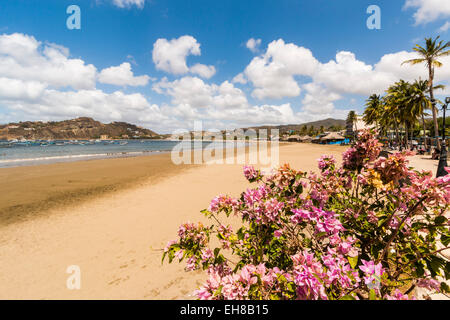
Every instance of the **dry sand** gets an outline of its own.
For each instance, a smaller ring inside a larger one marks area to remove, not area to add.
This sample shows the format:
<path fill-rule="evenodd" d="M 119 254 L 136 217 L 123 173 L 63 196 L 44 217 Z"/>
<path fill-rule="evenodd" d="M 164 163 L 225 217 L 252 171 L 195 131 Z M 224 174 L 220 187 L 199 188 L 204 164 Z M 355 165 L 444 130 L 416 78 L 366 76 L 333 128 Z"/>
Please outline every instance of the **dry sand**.
<path fill-rule="evenodd" d="M 36 181 L 43 180 L 33 189 L 35 193 L 46 192 L 45 196 L 35 195 L 38 199 L 33 203 L 45 203 L 45 197 L 52 199 L 51 184 L 46 178 L 54 168 L 59 168 L 61 174 L 66 174 L 65 180 L 70 180 L 75 168 L 85 173 L 85 188 L 89 188 L 89 178 L 98 183 L 102 177 L 110 182 L 105 185 L 114 186 L 116 192 L 101 192 L 95 197 L 80 197 L 77 206 L 71 202 L 69 206 L 52 205 L 38 214 L 23 214 L 19 220 L 10 215 L 6 223 L 0 224 L 0 299 L 190 299 L 193 290 L 197 288 L 205 278 L 203 274 L 198 272 L 185 273 L 181 264 L 161 264 L 162 249 L 168 241 L 175 238 L 178 226 L 185 221 L 202 221 L 206 219 L 198 212 L 208 206 L 210 200 L 217 194 L 239 195 L 248 185 L 242 174 L 242 165 L 204 165 L 175 168 L 166 160 L 148 157 L 128 159 L 116 163 L 112 160 L 86 161 L 75 164 L 62 164 L 30 168 L 0 169 L 0 176 L 14 178 L 14 173 L 28 172 Z M 280 163 L 290 163 L 293 168 L 307 171 L 316 169 L 316 159 L 323 154 L 333 154 L 339 159 L 345 148 L 337 146 L 327 146 L 308 144 L 291 144 L 280 146 Z M 66 282 L 69 275 L 65 271 L 69 265 L 79 265 L 81 272 L 81 290 L 67 290 Z M 152 168 L 136 185 L 121 184 L 135 173 L 146 171 L 139 166 L 147 166 Z M 8 192 L 8 184 L 18 193 L 22 182 L 22 191 L 32 195 L 32 190 L 27 191 L 26 183 L 21 180 L 3 184 L 1 190 Z M 119 168 L 130 171 L 131 176 L 125 171 L 122 178 L 114 180 L 111 176 L 121 175 Z M 431 164 L 431 160 L 417 159 L 415 165 Z M 69 190 L 74 196 L 83 189 Z M 149 162 L 162 160 L 160 164 L 152 166 Z"/>

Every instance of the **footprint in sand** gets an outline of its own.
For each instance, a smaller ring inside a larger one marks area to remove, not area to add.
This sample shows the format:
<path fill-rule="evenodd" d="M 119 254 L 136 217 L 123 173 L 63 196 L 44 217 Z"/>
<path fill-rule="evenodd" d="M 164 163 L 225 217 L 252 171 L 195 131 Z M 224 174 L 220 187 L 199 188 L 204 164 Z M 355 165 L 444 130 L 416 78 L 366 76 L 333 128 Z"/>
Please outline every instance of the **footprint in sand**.
<path fill-rule="evenodd" d="M 126 282 L 125 281 L 129 280 L 129 278 L 131 277 L 127 276 L 124 278 L 120 278 L 113 280 L 108 283 L 108 285 L 118 285 L 122 282 Z"/>
<path fill-rule="evenodd" d="M 119 278 L 120 279 L 116 279 L 108 283 L 108 285 L 115 285 L 113 284 L 118 285 L 120 283 L 121 279 Z"/>
<path fill-rule="evenodd" d="M 125 269 L 124 268 L 128 267 L 128 265 L 131 265 L 135 263 L 135 259 L 133 259 L 128 262 L 118 267 L 121 269 Z"/>
<path fill-rule="evenodd" d="M 180 282 L 183 278 L 184 277 L 179 277 L 171 281 L 166 285 L 164 287 L 165 290 Z"/>
<path fill-rule="evenodd" d="M 160 295 L 160 291 L 156 289 L 154 289 L 150 291 L 150 293 L 144 295 L 144 298 L 149 298 L 147 297 L 154 298 Z"/>

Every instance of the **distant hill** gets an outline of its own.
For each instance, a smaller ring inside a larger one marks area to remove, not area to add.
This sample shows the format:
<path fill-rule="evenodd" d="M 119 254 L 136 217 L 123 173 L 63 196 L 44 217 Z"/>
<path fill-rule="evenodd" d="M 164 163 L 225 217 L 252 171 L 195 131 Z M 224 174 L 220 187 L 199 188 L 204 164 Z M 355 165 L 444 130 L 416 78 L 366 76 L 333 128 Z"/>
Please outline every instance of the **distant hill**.
<path fill-rule="evenodd" d="M 89 139 L 99 139 L 103 134 L 112 139 L 129 138 L 153 138 L 159 135 L 148 129 L 124 122 L 113 122 L 108 124 L 104 124 L 89 117 L 81 117 L 76 119 L 53 122 L 43 122 L 39 121 L 35 122 L 30 121 L 0 125 L 0 140 L 23 139 L 37 140 L 40 139 L 52 140 Z"/>
<path fill-rule="evenodd" d="M 269 133 L 271 129 L 278 129 L 281 134 L 291 131 L 298 131 L 306 125 L 309 129 L 312 125 L 314 129 L 318 129 L 322 126 L 326 130 L 332 127 L 340 127 L 345 128 L 346 124 L 346 120 L 328 118 L 327 119 L 299 124 L 293 124 L 273 126 L 261 126 L 245 128 L 246 129 L 267 129 Z"/>

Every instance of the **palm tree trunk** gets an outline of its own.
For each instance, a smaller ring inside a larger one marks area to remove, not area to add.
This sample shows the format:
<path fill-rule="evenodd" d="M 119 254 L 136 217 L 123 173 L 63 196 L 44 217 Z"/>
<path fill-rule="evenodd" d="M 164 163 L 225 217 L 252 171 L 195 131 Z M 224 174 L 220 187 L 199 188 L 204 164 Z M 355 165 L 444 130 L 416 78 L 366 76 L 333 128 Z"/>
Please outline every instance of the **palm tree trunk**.
<path fill-rule="evenodd" d="M 408 123 L 405 123 L 405 148 L 408 149 Z"/>
<path fill-rule="evenodd" d="M 396 134 L 397 145 L 398 144 L 400 144 L 399 134 L 397 120 L 396 122 L 396 118 L 394 118 L 394 126 Z"/>
<path fill-rule="evenodd" d="M 425 121 L 424 116 L 424 115 L 423 111 L 421 115 L 422 119 L 423 134 L 424 142 L 424 146 L 426 150 L 427 148 L 426 133 Z"/>
<path fill-rule="evenodd" d="M 432 102 L 434 100 L 433 85 L 434 75 L 434 71 L 432 66 L 430 62 L 428 64 L 429 72 L 429 76 L 430 94 L 430 98 Z M 439 130 L 438 125 L 436 108 L 432 104 L 432 111 L 434 127 L 434 136 L 437 137 L 439 136 Z M 440 148 L 440 142 L 438 138 L 437 141 L 437 147 Z"/>

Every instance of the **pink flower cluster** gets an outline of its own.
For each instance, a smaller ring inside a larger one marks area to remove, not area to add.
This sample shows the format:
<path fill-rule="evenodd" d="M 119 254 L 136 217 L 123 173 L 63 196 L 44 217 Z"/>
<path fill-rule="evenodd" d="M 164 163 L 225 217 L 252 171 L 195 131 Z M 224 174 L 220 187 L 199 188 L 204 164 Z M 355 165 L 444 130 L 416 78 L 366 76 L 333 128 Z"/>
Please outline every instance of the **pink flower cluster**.
<path fill-rule="evenodd" d="M 364 283 L 371 289 L 374 289 L 378 293 L 381 286 L 381 278 L 384 272 L 384 270 L 381 264 L 381 263 L 376 264 L 372 261 L 370 261 L 362 260 L 363 265 L 358 267 L 365 273 L 364 279 Z"/>
<path fill-rule="evenodd" d="M 390 300 L 410 300 L 408 296 L 409 295 L 402 294 L 400 290 L 396 289 L 393 293 L 392 295 L 387 295 L 386 294 L 385 299 Z M 413 300 L 415 300 L 414 298 Z"/>
<path fill-rule="evenodd" d="M 244 206 L 241 210 L 242 216 L 245 219 L 254 220 L 259 223 L 266 224 L 275 222 L 279 221 L 279 219 L 284 207 L 284 203 L 277 200 L 277 199 L 270 197 L 271 195 L 268 190 L 266 186 L 262 185 L 255 189 L 248 189 L 243 195 L 244 202 Z"/>
<path fill-rule="evenodd" d="M 314 256 L 314 254 L 306 252 L 302 252 L 293 256 L 292 259 L 294 263 L 294 269 L 293 273 L 294 277 L 294 282 L 297 287 L 297 298 L 300 300 L 328 300 L 324 285 L 318 280 L 323 277 L 323 266 Z"/>
<path fill-rule="evenodd" d="M 382 146 L 377 139 L 374 139 L 373 132 L 370 130 L 362 130 L 358 136 L 358 139 L 353 147 L 349 149 L 343 153 L 343 167 L 349 170 L 360 170 L 363 166 L 363 165 L 373 161 L 378 158 Z"/>
<path fill-rule="evenodd" d="M 294 282 L 297 287 L 297 298 L 301 300 L 328 300 L 326 290 L 332 286 L 344 292 L 357 286 L 360 281 L 357 271 L 351 268 L 347 260 L 333 249 L 329 249 L 327 253 L 323 255 L 321 259 L 323 263 L 314 257 L 314 254 L 306 251 L 297 254 L 292 257 L 294 264 Z"/>
<path fill-rule="evenodd" d="M 410 162 L 405 157 L 415 154 L 411 152 L 403 152 L 391 155 L 387 158 L 381 157 L 374 161 L 373 166 L 374 170 L 379 173 L 382 181 L 386 184 L 392 181 L 396 184 L 401 180 L 409 176 L 411 172 L 406 165 Z"/>
<path fill-rule="evenodd" d="M 217 231 L 220 235 L 220 241 L 222 245 L 223 248 L 226 249 L 230 248 L 231 242 L 230 238 L 233 233 L 232 227 L 229 224 L 228 226 L 220 225 L 217 230 Z"/>
<path fill-rule="evenodd" d="M 350 264 L 345 256 L 347 254 L 343 254 L 334 249 L 328 248 L 327 253 L 322 256 L 322 260 L 327 269 L 326 275 L 324 277 L 324 282 L 328 287 L 332 285 L 335 287 L 339 287 L 342 290 L 346 290 L 351 289 L 358 285 L 360 281 L 359 275 L 357 271 L 351 268 Z M 344 248 L 345 246 L 348 255 L 355 248 L 351 247 L 347 247 L 349 244 L 349 242 L 343 242 Z M 340 248 L 342 252 L 342 247 L 340 247 Z"/>
<path fill-rule="evenodd" d="M 258 288 L 258 291 L 262 299 L 267 292 L 274 294 L 281 289 L 279 289 L 278 277 L 282 275 L 290 277 L 277 268 L 266 268 L 265 264 L 254 265 L 250 264 L 244 266 L 239 273 L 235 273 L 221 274 L 213 269 L 209 269 L 209 278 L 206 282 L 200 289 L 195 291 L 195 293 L 200 300 L 241 300 L 249 298 L 249 291 L 256 287 Z"/>
<path fill-rule="evenodd" d="M 433 178 L 431 172 L 424 172 L 420 173 L 413 172 L 412 171 L 408 177 L 411 183 L 401 188 L 401 194 L 403 202 L 406 202 L 420 199 L 426 195 L 426 198 L 423 204 L 429 206 L 448 206 L 450 203 L 450 174 L 436 179 Z"/>
<path fill-rule="evenodd" d="M 181 241 L 190 241 L 205 245 L 207 244 L 209 240 L 204 227 L 201 223 L 196 224 L 192 223 L 185 223 L 180 226 L 178 231 L 178 235 Z"/>
<path fill-rule="evenodd" d="M 211 202 L 208 208 L 209 212 L 216 213 L 222 210 L 226 210 L 233 211 L 235 212 L 239 204 L 239 201 L 231 197 L 223 195 L 219 195 L 214 198 Z"/>
<path fill-rule="evenodd" d="M 260 170 L 256 170 L 253 166 L 247 166 L 247 165 L 243 167 L 244 175 L 248 181 L 252 182 L 256 181 L 262 177 L 261 172 Z"/>
<path fill-rule="evenodd" d="M 301 209 L 293 209 L 292 211 L 294 215 L 290 218 L 293 223 L 300 223 L 304 222 L 313 223 L 316 233 L 320 233 L 324 232 L 328 234 L 336 234 L 344 230 L 344 229 L 340 221 L 336 218 L 336 214 L 333 212 L 325 211 L 318 208 L 313 207 L 309 210 Z"/>
<path fill-rule="evenodd" d="M 332 156 L 326 155 L 322 155 L 318 160 L 318 168 L 323 171 L 334 166 L 336 162 L 335 158 L 331 155 Z"/>
<path fill-rule="evenodd" d="M 424 288 L 428 290 L 433 290 L 437 292 L 440 292 L 440 282 L 434 279 L 427 279 L 421 278 L 423 279 L 419 279 L 416 284 L 419 287 Z"/>

